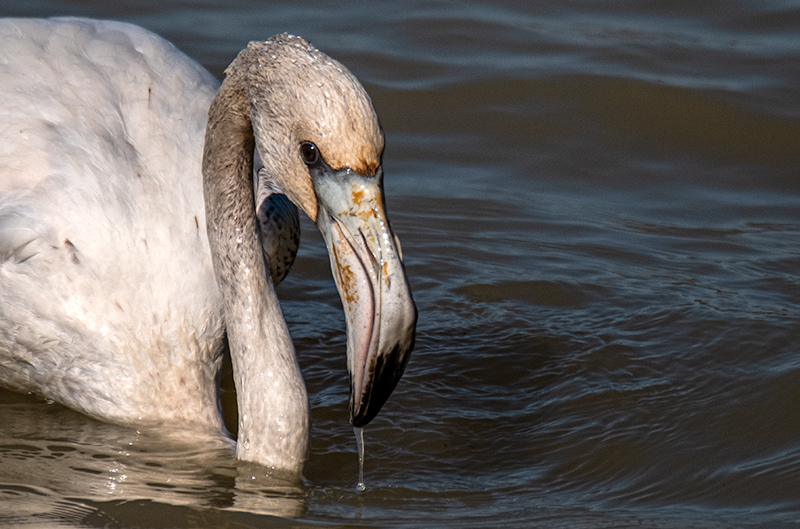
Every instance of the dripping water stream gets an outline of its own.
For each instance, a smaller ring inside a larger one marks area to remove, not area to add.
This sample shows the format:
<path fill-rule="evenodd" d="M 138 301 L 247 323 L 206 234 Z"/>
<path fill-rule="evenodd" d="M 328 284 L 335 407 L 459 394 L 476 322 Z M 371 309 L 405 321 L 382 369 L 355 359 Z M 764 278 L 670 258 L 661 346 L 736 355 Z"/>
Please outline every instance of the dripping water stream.
<path fill-rule="evenodd" d="M 363 471 L 364 453 L 363 428 L 359 427 L 353 427 L 356 439 L 358 452 L 359 464 L 358 483 L 357 481 L 356 489 L 359 493 L 365 491 L 364 475 Z"/>

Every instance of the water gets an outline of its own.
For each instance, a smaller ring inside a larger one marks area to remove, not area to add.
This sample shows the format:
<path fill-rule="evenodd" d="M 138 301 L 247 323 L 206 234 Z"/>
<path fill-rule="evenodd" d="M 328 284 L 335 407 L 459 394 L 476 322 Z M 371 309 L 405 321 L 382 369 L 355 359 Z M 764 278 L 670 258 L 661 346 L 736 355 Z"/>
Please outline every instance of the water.
<path fill-rule="evenodd" d="M 306 221 L 297 265 L 279 291 L 311 396 L 313 437 L 302 489 L 270 481 L 261 470 L 233 462 L 226 448 L 103 424 L 32 397 L 0 392 L 0 525 L 48 527 L 387 527 L 713 527 L 788 526 L 800 521 L 800 40 L 800 10 L 794 1 L 686 2 L 572 1 L 548 2 L 342 2 L 332 9 L 321 4 L 192 1 L 62 2 L 39 0 L 0 7 L 2 15 L 78 14 L 136 22 L 162 34 L 218 75 L 246 41 L 283 31 L 302 35 L 352 69 L 369 90 L 387 133 L 385 171 L 388 209 L 401 242 L 420 314 L 417 344 L 405 376 L 380 415 L 364 432 L 368 447 L 367 490 L 357 493 L 358 458 L 348 422 L 343 318 L 320 237 Z"/>
<path fill-rule="evenodd" d="M 363 427 L 353 427 L 356 440 L 358 459 L 358 481 L 356 485 L 356 489 L 358 492 L 362 492 L 366 490 L 366 485 L 364 479 L 364 465 L 365 449 L 363 431 Z"/>

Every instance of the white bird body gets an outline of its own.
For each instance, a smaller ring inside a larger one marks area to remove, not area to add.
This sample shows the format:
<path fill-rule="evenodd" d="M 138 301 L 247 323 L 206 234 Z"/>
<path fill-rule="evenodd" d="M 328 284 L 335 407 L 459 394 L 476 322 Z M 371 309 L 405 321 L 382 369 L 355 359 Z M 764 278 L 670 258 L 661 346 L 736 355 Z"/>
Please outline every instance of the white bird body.
<path fill-rule="evenodd" d="M 7 386 L 38 393 L 102 419 L 124 421 L 144 416 L 150 421 L 174 421 L 220 429 L 215 382 L 224 331 L 222 307 L 210 259 L 200 172 L 207 111 L 219 83 L 204 69 L 162 39 L 135 26 L 120 23 L 80 21 L 3 20 L 0 24 L 0 47 L 3 51 L 0 85 L 4 103 L 0 109 L 0 311 L 0 350 L 0 371 Z M 34 39 L 18 39 L 18 31 Z"/>
<path fill-rule="evenodd" d="M 140 422 L 221 435 L 225 433 L 218 401 L 218 380 L 227 330 L 231 349 L 240 415 L 238 457 L 300 474 L 308 438 L 308 403 L 290 339 L 263 257 L 252 258 L 255 246 L 270 236 L 256 230 L 254 201 L 280 186 L 328 235 L 334 274 L 348 314 L 348 349 L 351 372 L 351 422 L 364 425 L 376 414 L 401 375 L 412 346 L 416 316 L 394 236 L 383 211 L 380 160 L 383 138 L 366 94 L 347 71 L 300 40 L 288 37 L 271 44 L 291 55 L 301 48 L 328 77 L 326 91 L 341 76 L 347 119 L 320 119 L 331 129 L 292 139 L 291 149 L 278 149 L 283 137 L 269 129 L 271 122 L 256 115 L 258 152 L 265 161 L 266 184 L 255 190 L 235 191 L 243 179 L 227 173 L 231 164 L 214 165 L 220 137 L 227 142 L 229 134 L 207 136 L 204 162 L 204 139 L 212 99 L 226 117 L 226 98 L 213 99 L 220 85 L 207 71 L 158 36 L 130 24 L 78 19 L 0 20 L 0 266 L 0 385 L 16 390 L 37 393 L 99 419 L 123 423 Z M 352 190 L 354 203 L 328 207 L 325 188 L 317 188 L 316 176 L 331 173 Z M 315 139 L 330 157 L 304 162 L 297 149 Z M 253 180 L 252 131 L 248 128 L 242 141 L 250 151 L 234 155 Z M 352 228 L 361 235 L 352 236 L 344 223 L 367 219 L 384 232 L 373 236 L 368 226 Z M 327 147 L 335 135 L 352 137 L 343 152 Z M 255 105 L 274 96 L 247 80 L 255 87 Z M 229 69 L 228 93 L 237 93 L 236 78 Z M 313 116 L 337 106 L 325 91 L 325 106 Z M 305 173 L 299 185 L 281 174 Z M 209 186 L 220 190 L 221 202 L 208 194 Z M 368 116 L 366 125 L 349 123 L 360 115 Z M 208 131 L 228 130 L 224 119 Z M 243 214 L 229 215 L 231 199 Z M 306 105 L 315 106 L 320 100 L 308 95 Z M 216 236 L 210 245 L 206 220 Z"/>

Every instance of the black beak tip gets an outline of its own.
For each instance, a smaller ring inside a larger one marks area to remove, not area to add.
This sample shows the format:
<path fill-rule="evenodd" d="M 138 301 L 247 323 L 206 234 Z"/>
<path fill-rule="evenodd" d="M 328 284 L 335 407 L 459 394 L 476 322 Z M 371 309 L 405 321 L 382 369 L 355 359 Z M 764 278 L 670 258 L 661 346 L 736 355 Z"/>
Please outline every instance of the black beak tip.
<path fill-rule="evenodd" d="M 354 401 L 356 397 L 351 386 L 350 399 L 350 424 L 355 427 L 364 427 L 375 418 L 392 393 L 403 374 L 414 345 L 414 334 L 412 331 L 409 343 L 397 344 L 389 353 L 378 357 L 374 369 L 370 374 L 370 380 L 366 389 L 359 402 Z"/>

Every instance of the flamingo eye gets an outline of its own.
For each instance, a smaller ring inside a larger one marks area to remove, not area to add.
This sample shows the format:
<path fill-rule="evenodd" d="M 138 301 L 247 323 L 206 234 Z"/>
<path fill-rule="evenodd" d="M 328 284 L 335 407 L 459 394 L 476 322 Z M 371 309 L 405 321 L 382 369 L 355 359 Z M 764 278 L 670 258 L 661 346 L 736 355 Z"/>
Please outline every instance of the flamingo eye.
<path fill-rule="evenodd" d="M 303 160 L 305 164 L 309 167 L 314 167 L 318 165 L 321 161 L 321 155 L 316 145 L 312 143 L 307 141 L 303 141 L 300 145 L 300 153 Z"/>

